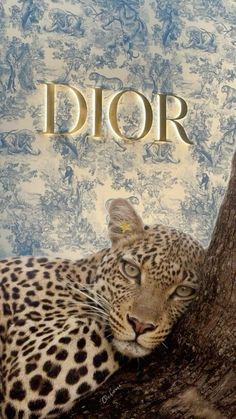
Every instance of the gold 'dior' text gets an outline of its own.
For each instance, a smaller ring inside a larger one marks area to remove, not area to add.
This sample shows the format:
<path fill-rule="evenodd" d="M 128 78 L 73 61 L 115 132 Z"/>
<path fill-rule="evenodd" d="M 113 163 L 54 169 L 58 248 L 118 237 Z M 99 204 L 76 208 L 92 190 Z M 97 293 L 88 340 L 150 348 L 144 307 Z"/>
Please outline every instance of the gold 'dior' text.
<path fill-rule="evenodd" d="M 59 134 L 68 135 L 73 134 L 81 130 L 84 126 L 86 122 L 88 114 L 88 108 L 86 99 L 79 89 L 70 85 L 51 83 L 45 83 L 46 91 L 46 98 L 45 127 L 44 134 Z M 139 140 L 147 136 L 153 125 L 153 116 L 154 114 L 152 105 L 146 96 L 135 90 L 131 89 L 129 90 L 124 90 L 115 94 L 112 98 L 108 106 L 108 117 L 111 129 L 120 139 L 129 140 Z M 167 128 L 169 123 L 173 126 L 180 140 L 187 144 L 192 144 L 188 137 L 184 128 L 180 122 L 187 114 L 187 102 L 182 98 L 173 94 L 157 94 L 157 111 L 156 115 L 157 119 L 156 137 L 155 141 L 164 142 L 171 141 L 167 136 Z M 118 119 L 118 113 L 119 103 L 122 97 L 129 94 L 136 95 L 141 102 L 143 110 L 143 122 L 139 134 L 134 137 L 127 137 L 121 130 Z M 76 123 L 71 129 L 66 132 L 61 132 L 55 129 L 55 105 L 57 98 L 56 93 L 58 89 L 67 89 L 74 93 L 76 98 L 79 111 Z M 95 138 L 102 138 L 102 123 L 103 93 L 102 88 L 94 87 L 93 114 L 93 123 L 92 136 Z M 178 114 L 172 117 L 167 116 L 168 99 L 175 101 L 178 106 Z"/>

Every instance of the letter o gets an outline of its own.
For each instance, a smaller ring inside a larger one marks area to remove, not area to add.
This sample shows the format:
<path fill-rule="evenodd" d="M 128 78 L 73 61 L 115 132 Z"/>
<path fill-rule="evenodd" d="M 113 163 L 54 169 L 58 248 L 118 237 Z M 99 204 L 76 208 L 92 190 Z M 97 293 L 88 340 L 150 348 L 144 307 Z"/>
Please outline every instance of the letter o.
<path fill-rule="evenodd" d="M 130 140 L 137 140 L 141 139 L 147 135 L 150 130 L 152 126 L 153 118 L 153 114 L 150 102 L 148 100 L 143 94 L 134 90 L 125 90 L 115 95 L 115 96 L 112 100 L 109 107 L 109 119 L 111 126 L 113 130 L 120 138 Z M 123 135 L 119 128 L 117 118 L 117 111 L 119 102 L 122 96 L 128 92 L 132 92 L 137 94 L 140 99 L 141 99 L 144 107 L 145 113 L 144 125 L 143 129 L 141 133 L 138 137 L 135 138 L 131 137 L 127 137 Z"/>

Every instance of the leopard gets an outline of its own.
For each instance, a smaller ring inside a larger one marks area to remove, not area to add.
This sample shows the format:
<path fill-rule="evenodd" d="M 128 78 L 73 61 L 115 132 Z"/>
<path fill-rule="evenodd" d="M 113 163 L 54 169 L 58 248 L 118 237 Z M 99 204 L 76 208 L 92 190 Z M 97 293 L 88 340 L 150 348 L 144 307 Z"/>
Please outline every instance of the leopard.
<path fill-rule="evenodd" d="M 1 418 L 20 419 L 54 418 L 69 412 L 81 398 L 85 398 L 93 392 L 123 365 L 123 359 L 141 358 L 148 355 L 164 341 L 176 323 L 199 293 L 200 273 L 204 258 L 204 250 L 200 243 L 187 234 L 172 227 L 160 224 L 146 225 L 128 200 L 121 198 L 110 200 L 108 211 L 108 233 L 111 245 L 80 259 L 72 260 L 56 257 L 36 256 L 11 257 L 0 261 L 0 392 Z"/>

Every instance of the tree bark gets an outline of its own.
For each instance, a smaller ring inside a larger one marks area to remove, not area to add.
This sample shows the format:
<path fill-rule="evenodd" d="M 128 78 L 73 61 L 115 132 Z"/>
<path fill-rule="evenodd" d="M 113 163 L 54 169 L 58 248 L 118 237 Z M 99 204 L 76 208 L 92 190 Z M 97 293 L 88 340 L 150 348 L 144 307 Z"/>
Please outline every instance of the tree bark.
<path fill-rule="evenodd" d="M 86 400 L 79 403 L 69 417 L 77 419 L 83 418 L 130 419 L 138 418 L 161 419 L 188 419 L 197 418 L 212 419 L 231 418 L 236 417 L 236 375 L 233 369 L 233 362 L 236 353 L 235 336 L 236 314 L 235 308 L 236 298 L 235 284 L 236 272 L 236 152 L 233 159 L 232 172 L 227 191 L 220 210 L 210 245 L 207 251 L 201 277 L 201 287 L 199 295 L 189 310 L 176 327 L 166 343 L 159 348 L 150 356 L 142 360 L 131 361 L 110 379 L 102 387 Z"/>

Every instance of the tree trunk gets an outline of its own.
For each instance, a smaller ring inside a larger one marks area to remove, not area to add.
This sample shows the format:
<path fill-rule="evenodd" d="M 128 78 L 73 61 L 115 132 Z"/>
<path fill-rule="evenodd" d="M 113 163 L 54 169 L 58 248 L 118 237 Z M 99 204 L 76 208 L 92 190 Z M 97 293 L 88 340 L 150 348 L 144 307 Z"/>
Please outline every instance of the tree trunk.
<path fill-rule="evenodd" d="M 160 419 L 199 418 L 210 419 L 231 418 L 236 417 L 236 400 L 235 396 L 236 376 L 233 370 L 233 359 L 236 353 L 235 336 L 236 315 L 235 310 L 236 245 L 236 153 L 235 153 L 229 186 L 220 210 L 210 245 L 207 252 L 202 274 L 201 289 L 198 297 L 189 310 L 176 327 L 165 346 L 161 346 L 150 356 L 142 360 L 131 361 L 110 379 L 97 391 L 85 401 L 80 402 L 71 414 L 70 418 L 99 418 L 114 419 L 119 418 L 128 419 L 139 418 Z"/>

